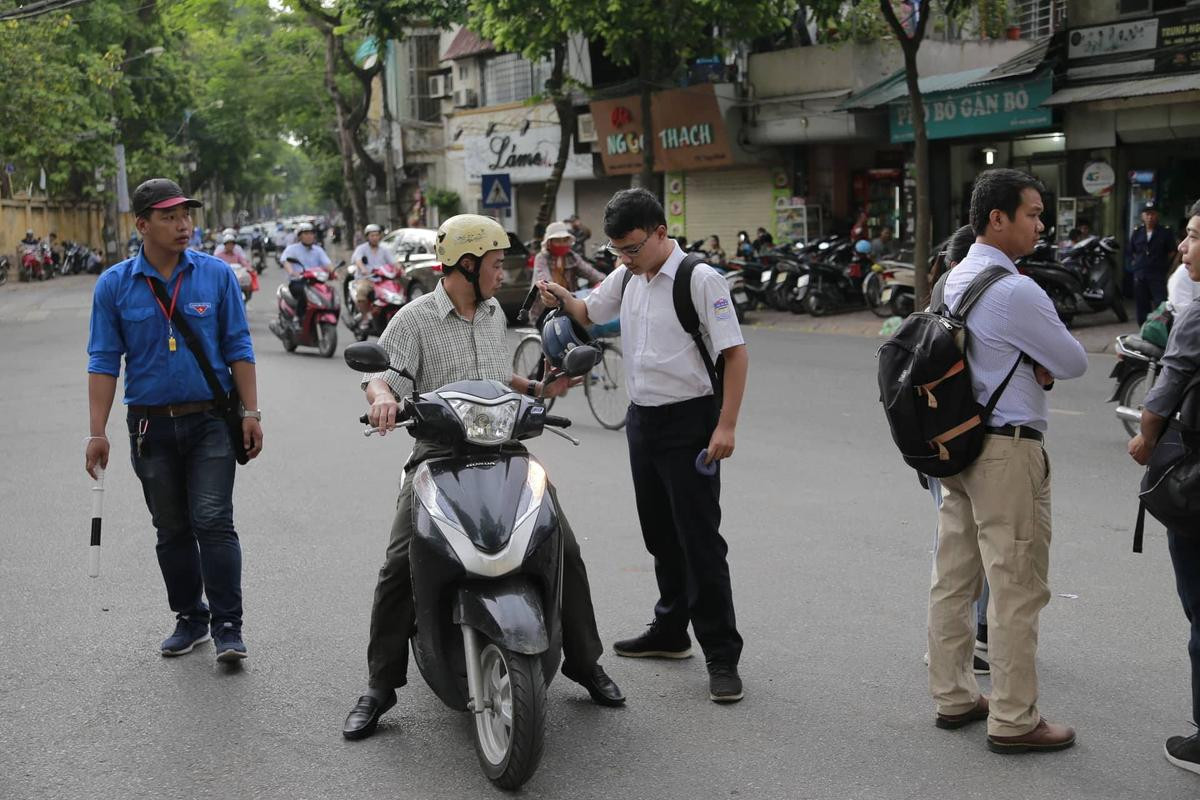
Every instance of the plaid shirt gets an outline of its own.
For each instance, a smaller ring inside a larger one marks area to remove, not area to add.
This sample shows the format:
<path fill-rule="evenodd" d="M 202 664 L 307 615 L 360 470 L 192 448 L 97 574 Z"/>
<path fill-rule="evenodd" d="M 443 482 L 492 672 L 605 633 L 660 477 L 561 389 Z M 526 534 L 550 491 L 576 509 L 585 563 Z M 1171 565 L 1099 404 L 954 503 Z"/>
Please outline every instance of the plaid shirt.
<path fill-rule="evenodd" d="M 506 320 L 498 301 L 493 298 L 480 304 L 472 321 L 467 321 L 456 311 L 440 280 L 435 290 L 406 305 L 394 316 L 378 343 L 388 352 L 394 367 L 405 369 L 416 378 L 416 390 L 421 393 L 435 390 L 451 382 L 472 379 L 494 380 L 508 384 L 513 374 L 505 343 Z M 391 370 L 362 376 L 362 388 L 376 378 L 384 379 L 399 398 L 413 391 L 410 382 Z"/>

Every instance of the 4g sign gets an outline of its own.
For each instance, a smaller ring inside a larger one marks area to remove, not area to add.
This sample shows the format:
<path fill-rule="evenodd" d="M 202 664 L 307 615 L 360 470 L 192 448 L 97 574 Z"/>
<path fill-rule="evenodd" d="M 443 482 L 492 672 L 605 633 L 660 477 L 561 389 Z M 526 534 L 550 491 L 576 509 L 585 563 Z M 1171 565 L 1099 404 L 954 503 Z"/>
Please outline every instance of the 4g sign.
<path fill-rule="evenodd" d="M 1035 80 L 1021 83 L 1006 83 L 960 91 L 932 93 L 923 97 L 928 139 L 950 138 L 1049 127 L 1052 123 L 1051 109 L 1041 107 L 1041 103 L 1051 95 L 1051 80 L 1048 75 Z M 914 137 L 910 103 L 906 97 L 890 105 L 891 142 L 910 142 Z"/>

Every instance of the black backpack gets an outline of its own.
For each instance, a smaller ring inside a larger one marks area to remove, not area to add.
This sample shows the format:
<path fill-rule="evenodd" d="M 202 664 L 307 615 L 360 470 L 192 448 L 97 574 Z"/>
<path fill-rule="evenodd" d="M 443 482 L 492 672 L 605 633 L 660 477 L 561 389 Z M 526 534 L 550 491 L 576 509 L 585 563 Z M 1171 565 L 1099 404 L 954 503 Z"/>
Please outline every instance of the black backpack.
<path fill-rule="evenodd" d="M 691 297 L 691 281 L 695 266 L 705 263 L 703 254 L 691 253 L 686 256 L 679 265 L 673 282 L 672 297 L 675 312 L 683 330 L 691 336 L 699 351 L 712 385 L 714 395 L 719 405 L 723 398 L 724 356 L 720 353 L 714 362 L 703 340 L 703 336 L 700 330 L 700 320 Z M 621 286 L 622 298 L 633 275 L 627 268 Z"/>
<path fill-rule="evenodd" d="M 986 289 L 1011 272 L 994 265 L 973 278 L 953 313 L 943 303 L 945 275 L 934 288 L 929 311 L 911 314 L 901 325 L 896 334 L 878 349 L 878 379 L 882 403 L 894 440 L 906 463 L 921 473 L 938 478 L 956 475 L 977 459 L 983 445 L 986 422 L 1021 361 L 1021 356 L 984 406 L 975 400 L 970 369 L 966 361 L 967 343 L 966 317 Z"/>

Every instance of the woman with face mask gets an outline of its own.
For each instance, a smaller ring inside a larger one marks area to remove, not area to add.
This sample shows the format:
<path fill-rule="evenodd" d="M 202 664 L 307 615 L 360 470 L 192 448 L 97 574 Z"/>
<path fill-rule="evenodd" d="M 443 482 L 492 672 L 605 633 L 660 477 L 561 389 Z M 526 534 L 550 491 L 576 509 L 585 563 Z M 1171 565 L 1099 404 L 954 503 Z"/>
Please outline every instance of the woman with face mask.
<path fill-rule="evenodd" d="M 567 224 L 557 221 L 549 224 L 542 239 L 542 248 L 535 258 L 532 278 L 535 285 L 539 281 L 558 283 L 573 292 L 581 288 L 578 284 L 579 277 L 594 285 L 604 281 L 605 275 L 591 265 L 572 249 L 575 238 Z M 545 308 L 539 299 L 531 311 L 530 318 L 539 320 Z"/>

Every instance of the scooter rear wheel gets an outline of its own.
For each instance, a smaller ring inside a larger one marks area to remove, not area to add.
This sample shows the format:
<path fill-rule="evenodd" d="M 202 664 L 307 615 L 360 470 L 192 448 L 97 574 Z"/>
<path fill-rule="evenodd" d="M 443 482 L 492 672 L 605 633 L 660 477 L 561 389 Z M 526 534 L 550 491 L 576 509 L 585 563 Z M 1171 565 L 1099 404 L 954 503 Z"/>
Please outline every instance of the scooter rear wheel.
<path fill-rule="evenodd" d="M 500 788 L 512 790 L 521 787 L 534 773 L 543 754 L 546 710 L 546 688 L 540 661 L 537 657 L 512 652 L 489 641 L 480 654 L 480 667 L 482 679 L 482 711 L 472 714 L 475 749 L 482 769 L 487 778 Z"/>

